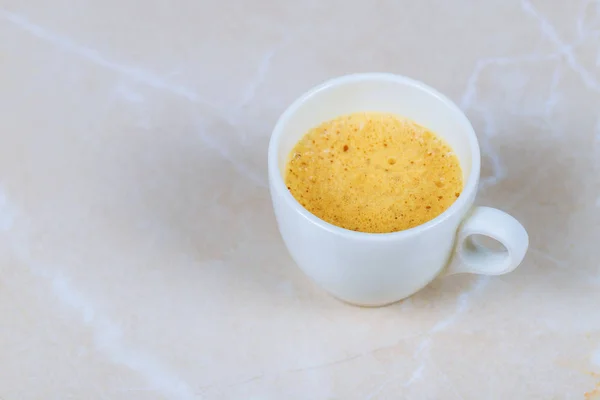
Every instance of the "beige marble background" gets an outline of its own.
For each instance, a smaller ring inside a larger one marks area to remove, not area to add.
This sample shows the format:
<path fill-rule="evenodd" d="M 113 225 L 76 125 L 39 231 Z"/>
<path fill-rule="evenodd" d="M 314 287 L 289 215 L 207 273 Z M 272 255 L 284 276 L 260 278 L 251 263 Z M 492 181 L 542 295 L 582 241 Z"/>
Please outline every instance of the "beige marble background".
<path fill-rule="evenodd" d="M 600 2 L 587 0 L 476 0 L 368 1 L 182 0 L 178 2 L 130 0 L 0 0 L 0 399 L 448 399 L 600 399 Z M 364 71 L 391 71 L 422 80 L 455 98 L 473 121 L 484 151 L 483 185 L 478 202 L 508 210 L 527 226 L 532 245 L 523 267 L 509 275 L 492 278 L 461 276 L 440 280 L 407 301 L 381 309 L 356 309 L 332 299 L 304 277 L 290 260 L 277 233 L 266 185 L 266 148 L 274 120 L 293 99 L 317 83 L 336 75 Z"/>

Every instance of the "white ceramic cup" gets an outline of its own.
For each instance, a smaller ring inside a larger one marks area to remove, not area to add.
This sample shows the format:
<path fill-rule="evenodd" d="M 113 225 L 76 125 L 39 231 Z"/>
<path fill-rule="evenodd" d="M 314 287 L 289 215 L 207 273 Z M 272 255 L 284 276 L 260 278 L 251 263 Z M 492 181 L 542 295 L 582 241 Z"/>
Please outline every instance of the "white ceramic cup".
<path fill-rule="evenodd" d="M 367 306 L 378 306 L 392 303 L 414 294 L 441 274 L 472 273 L 490 275 L 505 274 L 515 269 L 524 258 L 528 245 L 528 235 L 522 225 L 510 215 L 496 209 L 485 207 L 473 207 L 480 175 L 480 150 L 476 135 L 467 117 L 451 100 L 425 84 L 403 76 L 383 73 L 351 74 L 330 80 L 310 90 L 290 105 L 277 122 L 270 140 L 268 155 L 269 182 L 274 210 L 282 237 L 292 257 L 301 269 L 319 285 L 336 297 L 352 304 Z M 428 128 L 445 139 L 457 155 L 463 171 L 465 186 L 459 198 L 444 212 L 433 220 L 408 230 L 382 234 L 356 232 L 335 226 L 313 215 L 294 198 L 285 185 L 284 173 L 289 154 L 294 146 L 309 129 L 323 122 L 342 115 L 361 111 L 388 112 L 407 117 Z M 505 249 L 495 250 L 481 245 L 472 235 L 487 236 L 501 243 Z"/>

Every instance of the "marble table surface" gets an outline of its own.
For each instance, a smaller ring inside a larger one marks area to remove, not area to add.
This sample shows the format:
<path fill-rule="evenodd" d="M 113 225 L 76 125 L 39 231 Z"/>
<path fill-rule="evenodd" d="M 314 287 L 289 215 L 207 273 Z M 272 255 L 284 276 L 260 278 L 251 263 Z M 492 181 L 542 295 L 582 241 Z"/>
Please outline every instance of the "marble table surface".
<path fill-rule="evenodd" d="M 273 0 L 167 1 L 118 0 L 0 0 L 0 400 L 64 399 L 599 399 L 600 387 L 600 1 L 582 0 L 277 1 Z M 482 187 L 477 202 L 506 210 L 522 221 L 530 233 L 531 247 L 522 267 L 503 277 L 456 276 L 438 280 L 408 300 L 379 309 L 355 308 L 333 299 L 308 280 L 290 260 L 276 228 L 266 184 L 266 148 L 274 121 L 290 102 L 312 86 L 337 75 L 366 71 L 390 71 L 420 79 L 447 94 L 465 110 L 480 137 L 483 153 Z"/>

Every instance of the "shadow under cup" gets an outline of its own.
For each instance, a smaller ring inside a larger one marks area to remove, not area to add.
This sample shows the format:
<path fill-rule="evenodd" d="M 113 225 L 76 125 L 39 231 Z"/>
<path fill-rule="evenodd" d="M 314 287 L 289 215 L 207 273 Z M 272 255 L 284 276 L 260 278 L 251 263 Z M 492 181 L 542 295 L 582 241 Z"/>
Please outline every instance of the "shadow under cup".
<path fill-rule="evenodd" d="M 364 305 L 380 305 L 397 301 L 414 293 L 435 278 L 445 266 L 451 254 L 457 227 L 474 202 L 480 171 L 480 151 L 474 130 L 465 115 L 452 101 L 432 88 L 412 79 L 391 74 L 375 73 L 349 75 L 331 80 L 309 91 L 293 103 L 279 119 L 274 129 L 269 146 L 269 180 L 274 208 L 281 234 L 292 257 L 303 270 L 321 286 L 337 297 L 352 303 Z M 422 225 L 404 231 L 382 234 L 350 231 L 325 222 L 302 207 L 286 188 L 284 177 L 289 154 L 298 141 L 313 127 L 342 115 L 370 111 L 391 113 L 408 118 L 429 129 L 448 143 L 459 159 L 465 184 L 461 195 L 444 213 Z"/>

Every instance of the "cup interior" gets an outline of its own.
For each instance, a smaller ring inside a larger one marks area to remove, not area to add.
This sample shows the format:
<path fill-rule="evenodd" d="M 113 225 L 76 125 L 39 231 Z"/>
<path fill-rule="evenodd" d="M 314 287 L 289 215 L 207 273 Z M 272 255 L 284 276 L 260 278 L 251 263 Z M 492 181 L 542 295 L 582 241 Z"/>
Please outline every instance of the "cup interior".
<path fill-rule="evenodd" d="M 349 75 L 333 79 L 318 86 L 303 95 L 290 106 L 279 119 L 274 130 L 269 149 L 269 167 L 275 185 L 284 189 L 284 173 L 289 154 L 295 145 L 308 130 L 328 120 L 350 113 L 370 111 L 393 113 L 408 118 L 429 129 L 446 141 L 458 157 L 463 173 L 464 184 L 463 194 L 471 194 L 476 188 L 479 177 L 480 155 L 477 139 L 472 126 L 462 111 L 448 98 L 427 85 L 409 78 L 397 75 L 384 73 L 370 73 Z"/>

